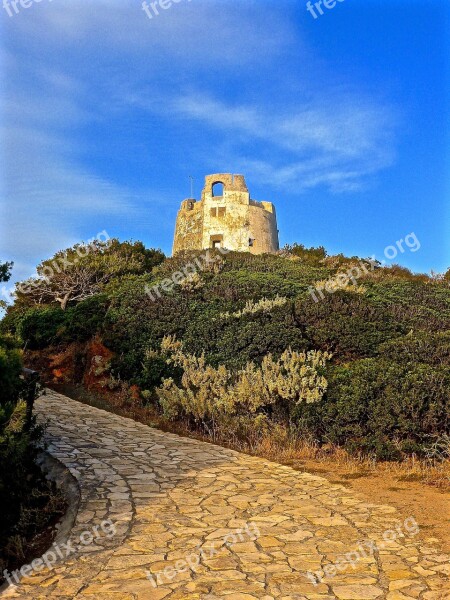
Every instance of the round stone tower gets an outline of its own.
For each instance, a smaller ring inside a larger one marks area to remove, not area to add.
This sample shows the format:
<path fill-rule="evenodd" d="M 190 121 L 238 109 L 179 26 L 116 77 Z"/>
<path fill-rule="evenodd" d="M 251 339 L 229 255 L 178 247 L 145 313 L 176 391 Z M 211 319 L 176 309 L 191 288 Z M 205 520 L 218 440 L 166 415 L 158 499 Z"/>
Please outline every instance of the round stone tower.
<path fill-rule="evenodd" d="M 275 207 L 271 202 L 258 202 L 251 199 L 244 176 L 229 174 L 216 174 L 206 176 L 200 201 L 190 198 L 183 201 L 177 217 L 173 248 L 173 254 L 186 250 L 199 250 L 222 247 L 232 251 L 249 252 L 253 254 L 272 253 L 279 249 L 278 234 Z"/>

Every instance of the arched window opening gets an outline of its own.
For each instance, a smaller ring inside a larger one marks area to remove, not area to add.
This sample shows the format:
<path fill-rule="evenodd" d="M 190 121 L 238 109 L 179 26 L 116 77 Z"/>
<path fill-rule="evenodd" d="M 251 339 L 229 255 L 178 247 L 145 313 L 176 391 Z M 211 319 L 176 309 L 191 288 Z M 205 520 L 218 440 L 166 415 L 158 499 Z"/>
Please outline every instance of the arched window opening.
<path fill-rule="evenodd" d="M 224 184 L 221 182 L 217 182 L 213 184 L 212 189 L 212 193 L 213 197 L 222 197 L 224 194 Z"/>

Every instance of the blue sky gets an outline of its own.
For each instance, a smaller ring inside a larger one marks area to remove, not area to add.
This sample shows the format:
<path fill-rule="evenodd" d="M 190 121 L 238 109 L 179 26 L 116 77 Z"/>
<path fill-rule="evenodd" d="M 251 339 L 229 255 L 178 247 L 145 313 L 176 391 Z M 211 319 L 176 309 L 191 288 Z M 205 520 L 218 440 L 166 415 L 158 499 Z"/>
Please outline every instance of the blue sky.
<path fill-rule="evenodd" d="M 41 0 L 11 17 L 0 7 L 2 91 L 0 119 L 2 146 L 0 229 L 0 258 L 15 260 L 15 279 L 29 276 L 39 261 L 76 242 L 93 238 L 100 230 L 120 239 L 139 239 L 170 254 L 175 219 L 179 204 L 189 193 L 189 175 L 195 176 L 195 196 L 199 196 L 205 174 L 219 172 L 243 173 L 254 199 L 273 201 L 277 207 L 281 244 L 295 242 L 325 246 L 331 253 L 382 257 L 384 248 L 414 231 L 421 244 L 420 251 L 401 254 L 396 261 L 418 271 L 444 271 L 449 267 L 450 131 L 449 115 L 450 3 L 446 0 L 344 0 L 315 20 L 307 11 L 304 0 L 181 0 L 150 20 L 137 0 Z"/>

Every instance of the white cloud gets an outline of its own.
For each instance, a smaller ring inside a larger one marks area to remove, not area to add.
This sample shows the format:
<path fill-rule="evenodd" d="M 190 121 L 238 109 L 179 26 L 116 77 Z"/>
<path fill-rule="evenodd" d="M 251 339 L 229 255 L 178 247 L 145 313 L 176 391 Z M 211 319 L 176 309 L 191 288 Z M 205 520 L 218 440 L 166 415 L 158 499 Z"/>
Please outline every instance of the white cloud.
<path fill-rule="evenodd" d="M 242 65 L 249 62 L 269 60 L 294 42 L 294 29 L 287 19 L 274 10 L 270 2 L 265 3 L 260 0 L 246 0 L 245 4 L 238 0 L 185 0 L 175 3 L 167 10 L 160 10 L 160 15 L 150 20 L 142 9 L 142 2 L 138 0 L 96 0 L 92 2 L 78 0 L 61 0 L 50 2 L 43 1 L 6 22 L 6 33 L 10 32 L 15 36 L 26 36 L 28 41 L 43 53 L 59 48 L 78 50 L 89 47 L 93 53 L 115 53 L 140 55 L 132 64 L 152 70 L 158 70 L 174 58 L 186 58 L 198 64 Z"/>
<path fill-rule="evenodd" d="M 211 165 L 217 163 L 217 156 L 229 153 L 229 163 L 237 163 L 241 170 L 250 171 L 264 183 L 303 191 L 321 185 L 328 187 L 332 192 L 355 191 L 365 186 L 369 177 L 392 165 L 395 159 L 395 134 L 398 123 L 398 116 L 394 108 L 384 103 L 364 97 L 362 93 L 328 93 L 314 101 L 299 101 L 297 105 L 283 106 L 274 101 L 270 106 L 260 105 L 229 104 L 205 94 L 183 93 L 159 101 L 154 97 L 151 101 L 137 95 L 128 99 L 132 104 L 153 112 L 169 111 L 171 118 L 200 122 L 213 129 L 220 131 L 227 140 L 227 151 L 218 143 L 211 148 Z M 263 157 L 268 154 L 277 157 L 270 160 Z M 254 144 L 265 146 L 263 152 Z"/>
<path fill-rule="evenodd" d="M 59 250 L 80 241 L 80 230 L 86 231 L 88 222 L 94 229 L 88 233 L 91 238 L 104 229 L 104 221 L 113 217 L 131 217 L 137 214 L 137 206 L 143 199 L 138 193 L 102 178 L 78 159 L 79 146 L 70 134 L 79 124 L 89 122 L 91 115 L 82 110 L 76 100 L 82 92 L 82 85 L 77 81 L 56 70 L 42 69 L 33 71 L 34 82 L 11 78 L 8 82 L 10 88 L 3 102 L 0 135 L 2 142 L 3 164 L 1 176 L 0 219 L 0 258 L 18 260 L 22 267 L 14 269 L 14 280 L 21 279 L 28 268 L 28 277 L 38 262 Z"/>

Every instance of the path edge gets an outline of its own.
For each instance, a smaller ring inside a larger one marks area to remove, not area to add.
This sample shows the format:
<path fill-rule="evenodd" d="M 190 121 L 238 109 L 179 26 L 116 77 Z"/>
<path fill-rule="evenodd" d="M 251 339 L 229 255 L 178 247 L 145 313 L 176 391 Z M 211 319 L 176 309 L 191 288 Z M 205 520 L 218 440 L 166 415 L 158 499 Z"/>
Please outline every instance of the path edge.
<path fill-rule="evenodd" d="M 78 482 L 67 467 L 59 460 L 53 456 L 48 451 L 42 450 L 38 454 L 36 462 L 47 480 L 56 484 L 59 491 L 62 492 L 67 503 L 67 509 L 65 513 L 56 524 L 57 533 L 52 543 L 37 559 L 42 558 L 50 549 L 54 544 L 61 545 L 65 543 L 69 538 L 77 516 L 81 500 L 81 491 Z M 17 587 L 6 582 L 0 588 L 0 596 L 10 590 L 12 590 Z"/>

